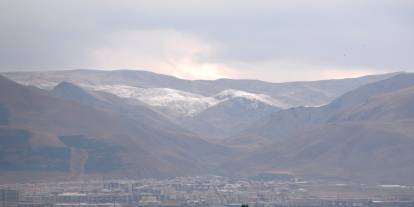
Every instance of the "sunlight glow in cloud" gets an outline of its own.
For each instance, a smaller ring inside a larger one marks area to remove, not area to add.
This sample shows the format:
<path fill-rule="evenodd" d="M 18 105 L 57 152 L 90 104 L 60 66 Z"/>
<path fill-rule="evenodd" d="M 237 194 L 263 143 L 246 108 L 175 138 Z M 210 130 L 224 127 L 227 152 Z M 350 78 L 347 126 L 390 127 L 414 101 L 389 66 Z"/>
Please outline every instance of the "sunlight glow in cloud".
<path fill-rule="evenodd" d="M 192 79 L 215 79 L 233 76 L 236 71 L 229 68 L 224 65 L 199 60 L 208 56 L 215 50 L 216 44 L 204 41 L 191 35 L 171 30 L 142 31 L 117 33 L 108 36 L 103 40 L 105 47 L 96 48 L 91 51 L 93 62 L 92 64 L 102 68 L 117 69 L 137 68 L 142 69 L 149 69 L 156 72 L 172 75 L 183 78 Z"/>
<path fill-rule="evenodd" d="M 217 43 L 204 40 L 193 35 L 171 30 L 154 30 L 150 31 L 141 31 L 114 33 L 102 39 L 101 45 L 106 46 L 92 49 L 91 53 L 93 62 L 91 64 L 98 68 L 117 69 L 143 69 L 187 79 L 211 79 L 228 78 L 257 79 L 278 82 L 283 82 L 292 80 L 309 80 L 326 79 L 349 78 L 378 73 L 378 70 L 362 68 L 340 68 L 337 66 L 322 65 L 317 63 L 296 59 L 289 58 L 277 59 L 252 64 L 248 62 L 231 62 L 227 63 L 209 62 L 210 58 L 221 46 Z"/>

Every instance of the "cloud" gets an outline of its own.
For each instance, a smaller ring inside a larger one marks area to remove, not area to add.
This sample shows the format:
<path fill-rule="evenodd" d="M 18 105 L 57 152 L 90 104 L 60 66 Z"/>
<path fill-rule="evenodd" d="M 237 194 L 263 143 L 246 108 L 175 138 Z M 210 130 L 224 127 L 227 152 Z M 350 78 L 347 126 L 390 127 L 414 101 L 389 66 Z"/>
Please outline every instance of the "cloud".
<path fill-rule="evenodd" d="M 91 49 L 90 64 L 102 69 L 116 69 L 137 68 L 175 76 L 187 79 L 207 79 L 230 78 L 257 79 L 280 82 L 298 79 L 304 80 L 330 79 L 334 78 L 355 77 L 373 74 L 377 72 L 387 72 L 372 68 L 342 68 L 334 65 L 330 65 L 326 63 L 292 58 L 281 58 L 262 61 L 252 63 L 241 59 L 237 61 L 215 62 L 213 57 L 222 49 L 219 43 L 202 39 L 190 33 L 185 33 L 173 30 L 146 30 L 142 31 L 131 31 L 112 33 L 103 37 L 99 45 L 103 46 Z"/>
<path fill-rule="evenodd" d="M 411 56 L 414 49 L 414 2 L 409 0 L 394 0 L 332 1 L 324 0 L 308 1 L 300 0 L 284 1 L 278 0 L 238 1 L 234 0 L 222 1 L 129 0 L 121 1 L 110 0 L 66 1 L 43 0 L 33 1 L 16 0 L 10 1 L 0 1 L 0 70 L 41 70 L 82 68 L 129 69 L 145 69 L 192 79 L 237 78 L 258 78 L 270 81 L 305 80 L 327 77 L 346 77 L 361 74 L 401 71 L 414 71 L 414 60 Z"/>
<path fill-rule="evenodd" d="M 214 79 L 233 76 L 236 71 L 231 69 L 226 66 L 219 63 L 200 61 L 205 57 L 209 56 L 217 50 L 218 45 L 212 42 L 200 39 L 192 35 L 172 30 L 149 30 L 147 31 L 130 31 L 111 34 L 102 39 L 101 47 L 94 48 L 91 52 L 91 64 L 99 68 L 121 69 L 130 68 L 138 68 L 151 70 L 157 72 L 176 76 L 189 79 Z"/>
<path fill-rule="evenodd" d="M 239 73 L 236 74 L 237 78 L 248 79 L 253 79 L 251 78 L 276 82 L 296 81 L 300 80 L 303 81 L 346 78 L 357 77 L 381 73 L 387 73 L 388 71 L 376 68 L 360 67 L 342 67 L 321 62 L 311 61 L 302 59 L 288 58 L 280 58 L 257 63 L 252 65 L 252 64 L 241 62 L 234 62 L 230 64 L 230 67 L 237 68 Z"/>

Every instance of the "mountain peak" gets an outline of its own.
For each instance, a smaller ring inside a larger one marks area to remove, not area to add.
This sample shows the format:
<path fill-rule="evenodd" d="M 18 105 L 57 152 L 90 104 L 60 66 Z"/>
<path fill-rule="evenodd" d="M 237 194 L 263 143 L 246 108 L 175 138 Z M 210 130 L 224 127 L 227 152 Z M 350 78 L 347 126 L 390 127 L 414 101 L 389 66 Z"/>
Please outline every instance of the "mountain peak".
<path fill-rule="evenodd" d="M 90 103 L 95 101 L 96 99 L 90 94 L 86 91 L 80 87 L 72 83 L 66 81 L 62 81 L 57 85 L 53 88 L 53 94 L 60 97 L 70 100 L 80 102 L 85 102 Z"/>

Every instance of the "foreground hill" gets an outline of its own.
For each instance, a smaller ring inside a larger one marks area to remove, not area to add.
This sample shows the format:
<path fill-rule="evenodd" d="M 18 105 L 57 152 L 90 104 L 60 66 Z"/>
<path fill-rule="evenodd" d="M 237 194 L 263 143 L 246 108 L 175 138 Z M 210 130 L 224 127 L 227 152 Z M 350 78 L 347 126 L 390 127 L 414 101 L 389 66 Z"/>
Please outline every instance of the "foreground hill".
<path fill-rule="evenodd" d="M 250 128 L 232 140 L 232 145 L 248 147 L 252 144 L 259 148 L 256 152 L 241 159 L 240 168 L 260 170 L 264 171 L 268 170 L 287 169 L 295 173 L 307 175 L 326 177 L 333 177 L 353 180 L 403 184 L 414 183 L 414 153 L 412 149 L 414 145 L 414 74 L 401 74 L 385 80 L 363 86 L 345 94 L 328 105 L 321 107 L 308 108 L 304 107 L 291 109 L 278 112 L 259 121 Z"/>
<path fill-rule="evenodd" d="M 66 84 L 55 90 L 55 94 L 35 88 L 20 85 L 0 76 L 0 171 L 12 173 L 29 172 L 20 178 L 28 178 L 31 171 L 38 174 L 54 172 L 73 176 L 84 175 L 116 176 L 139 177 L 168 176 L 207 172 L 210 164 L 205 160 L 211 153 L 218 156 L 226 149 L 206 142 L 189 132 L 176 127 L 166 119 L 142 105 L 138 108 L 134 107 L 135 113 L 128 116 L 111 107 L 109 103 L 78 89 L 71 85 Z M 62 87 L 69 90 L 64 95 Z M 72 95 L 73 100 L 69 100 L 68 95 Z"/>

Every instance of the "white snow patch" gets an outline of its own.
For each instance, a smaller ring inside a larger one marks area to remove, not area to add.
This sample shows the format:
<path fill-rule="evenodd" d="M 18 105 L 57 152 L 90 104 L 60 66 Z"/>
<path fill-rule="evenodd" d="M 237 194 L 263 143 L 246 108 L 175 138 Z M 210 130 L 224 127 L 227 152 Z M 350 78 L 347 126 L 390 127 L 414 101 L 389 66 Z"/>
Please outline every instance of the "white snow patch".
<path fill-rule="evenodd" d="M 125 85 L 88 85 L 82 84 L 83 87 L 93 90 L 107 92 L 123 98 L 129 98 L 138 100 L 167 113 L 170 115 L 177 117 L 193 116 L 219 103 L 235 98 L 242 98 L 251 103 L 253 108 L 257 108 L 260 106 L 259 102 L 278 107 L 284 107 L 285 104 L 276 100 L 269 96 L 264 94 L 259 94 L 249 93 L 244 91 L 234 90 L 233 89 L 225 90 L 213 96 L 209 97 L 196 94 L 168 88 L 144 88 Z"/>
<path fill-rule="evenodd" d="M 220 101 L 210 97 L 206 97 L 201 95 L 168 88 L 144 88 L 134 87 L 126 85 L 91 85 L 87 86 L 83 86 L 99 91 L 102 91 L 114 94 L 120 97 L 136 99 L 156 108 L 162 109 L 171 114 L 181 116 L 191 116 L 196 114 L 218 103 Z"/>
<path fill-rule="evenodd" d="M 251 93 L 244 91 L 236 90 L 232 89 L 228 89 L 221 92 L 213 97 L 217 99 L 223 101 L 233 98 L 244 98 L 254 103 L 261 102 L 265 103 L 266 104 L 282 108 L 284 108 L 288 107 L 288 105 L 280 101 L 275 99 L 268 95 L 264 94 L 259 94 Z"/>

